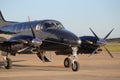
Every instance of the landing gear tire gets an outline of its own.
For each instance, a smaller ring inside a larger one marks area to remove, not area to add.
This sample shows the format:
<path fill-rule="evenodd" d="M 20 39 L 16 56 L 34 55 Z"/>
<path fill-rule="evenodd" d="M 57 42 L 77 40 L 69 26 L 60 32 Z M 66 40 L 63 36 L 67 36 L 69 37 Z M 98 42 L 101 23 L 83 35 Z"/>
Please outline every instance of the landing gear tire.
<path fill-rule="evenodd" d="M 76 61 L 75 60 L 72 64 L 72 66 L 71 66 L 73 71 L 78 71 L 79 69 L 79 63 Z"/>
<path fill-rule="evenodd" d="M 71 66 L 71 62 L 70 58 L 65 58 L 64 62 L 64 66 L 65 68 L 69 68 Z"/>
<path fill-rule="evenodd" d="M 5 62 L 5 68 L 7 69 L 11 69 L 12 67 L 12 62 L 10 58 L 7 58 Z"/>

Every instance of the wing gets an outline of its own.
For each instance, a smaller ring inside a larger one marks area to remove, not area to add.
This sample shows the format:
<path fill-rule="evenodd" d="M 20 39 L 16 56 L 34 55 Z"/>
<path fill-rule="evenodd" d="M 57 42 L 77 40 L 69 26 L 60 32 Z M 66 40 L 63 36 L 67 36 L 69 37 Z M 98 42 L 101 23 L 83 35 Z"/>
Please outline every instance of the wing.
<path fill-rule="evenodd" d="M 33 43 L 32 42 L 34 38 L 32 36 L 22 35 L 18 35 L 20 36 L 16 36 L 4 41 L 0 41 L 0 50 L 7 52 L 12 54 L 21 53 L 29 49 L 29 50 L 34 47 Z"/>

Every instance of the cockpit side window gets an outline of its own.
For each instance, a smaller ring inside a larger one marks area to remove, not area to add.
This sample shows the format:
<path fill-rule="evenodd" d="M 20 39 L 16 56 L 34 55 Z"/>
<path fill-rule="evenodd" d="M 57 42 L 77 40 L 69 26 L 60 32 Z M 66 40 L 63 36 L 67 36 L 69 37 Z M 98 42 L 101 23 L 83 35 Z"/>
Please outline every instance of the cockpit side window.
<path fill-rule="evenodd" d="M 47 22 L 45 22 L 41 25 L 45 28 L 43 29 L 60 29 L 64 28 L 62 24 L 57 22 L 49 21 Z"/>
<path fill-rule="evenodd" d="M 54 28 L 56 27 L 54 23 L 44 23 L 44 27 L 47 29 Z"/>

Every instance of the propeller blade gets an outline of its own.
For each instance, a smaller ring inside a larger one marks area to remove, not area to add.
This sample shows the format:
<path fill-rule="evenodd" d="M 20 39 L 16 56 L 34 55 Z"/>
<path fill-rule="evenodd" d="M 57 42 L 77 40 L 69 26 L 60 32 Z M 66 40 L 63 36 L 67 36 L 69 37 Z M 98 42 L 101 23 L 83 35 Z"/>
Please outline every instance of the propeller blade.
<path fill-rule="evenodd" d="M 104 40 L 109 36 L 114 29 L 114 27 L 104 38 Z"/>
<path fill-rule="evenodd" d="M 113 57 L 113 56 L 108 49 L 104 46 L 104 47 L 108 53 L 111 57 L 112 59 Z"/>
<path fill-rule="evenodd" d="M 30 27 L 30 28 L 32 32 L 33 37 L 36 38 L 35 32 L 34 31 L 30 22 L 30 17 L 28 15 L 28 19 Z"/>
<path fill-rule="evenodd" d="M 91 28 L 89 28 L 90 30 L 94 35 L 97 39 L 98 41 L 99 39 L 99 38 L 94 32 Z"/>

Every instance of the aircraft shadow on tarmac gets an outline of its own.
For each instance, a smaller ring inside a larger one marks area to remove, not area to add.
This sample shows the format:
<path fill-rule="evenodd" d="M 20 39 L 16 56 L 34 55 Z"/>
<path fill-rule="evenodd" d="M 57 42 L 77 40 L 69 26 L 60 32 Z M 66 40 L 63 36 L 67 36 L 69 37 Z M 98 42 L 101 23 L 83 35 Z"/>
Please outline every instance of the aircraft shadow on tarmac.
<path fill-rule="evenodd" d="M 22 62 L 27 60 L 14 60 L 16 61 L 11 61 L 14 62 Z M 0 61 L 0 67 L 3 66 L 4 66 L 4 62 L 2 61 Z"/>
<path fill-rule="evenodd" d="M 50 66 L 52 65 L 41 66 L 43 65 L 37 66 L 39 65 L 29 65 L 25 64 L 27 65 L 18 64 L 14 63 L 15 62 L 23 62 L 27 60 L 14 60 L 16 61 L 12 61 L 13 63 L 13 65 L 12 69 L 26 70 L 34 70 L 47 71 L 65 71 L 69 69 L 64 68 L 64 66 L 60 65 L 54 66 L 56 65 Z M 4 64 L 4 62 L 2 61 L 0 61 L 0 68 L 3 68 Z"/>
<path fill-rule="evenodd" d="M 11 61 L 14 62 L 22 62 L 27 60 L 14 60 L 16 61 Z M 0 61 L 0 66 L 3 66 L 4 64 L 4 62 L 2 61 Z"/>
<path fill-rule="evenodd" d="M 58 66 L 60 65 L 56 66 L 52 66 L 50 65 L 44 66 L 30 65 L 23 65 L 13 64 L 13 67 L 20 68 L 26 70 L 34 70 L 47 71 L 64 71 L 69 70 L 65 68 L 62 66 Z"/>

